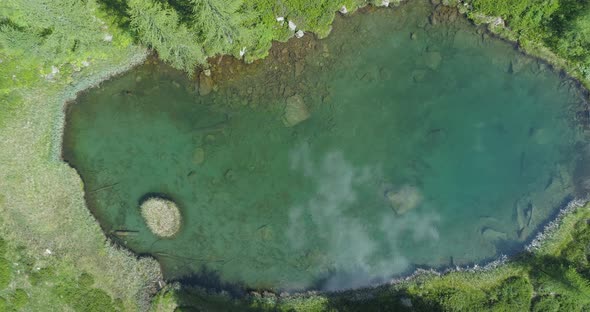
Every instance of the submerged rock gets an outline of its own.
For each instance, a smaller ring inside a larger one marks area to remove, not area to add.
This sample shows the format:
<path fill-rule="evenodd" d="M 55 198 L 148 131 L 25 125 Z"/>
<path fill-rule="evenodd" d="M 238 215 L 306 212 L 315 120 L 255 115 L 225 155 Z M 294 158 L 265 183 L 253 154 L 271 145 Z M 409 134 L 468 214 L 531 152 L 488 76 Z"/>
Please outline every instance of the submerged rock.
<path fill-rule="evenodd" d="M 424 54 L 424 65 L 433 70 L 437 70 L 439 67 L 442 61 L 442 57 L 440 53 L 441 52 L 428 52 Z"/>
<path fill-rule="evenodd" d="M 458 10 L 454 7 L 443 5 L 441 6 L 437 6 L 434 12 L 430 15 L 429 20 L 432 25 L 436 25 L 439 23 L 452 23 L 458 18 L 459 14 Z"/>
<path fill-rule="evenodd" d="M 390 190 L 385 193 L 387 199 L 391 205 L 392 209 L 399 215 L 403 215 L 409 211 L 414 209 L 420 204 L 422 200 L 422 196 L 417 188 L 409 185 L 403 185 L 400 189 L 396 190 Z"/>
<path fill-rule="evenodd" d="M 290 97 L 286 100 L 286 103 L 283 118 L 282 120 L 284 125 L 288 127 L 292 127 L 304 121 L 310 117 L 310 113 L 305 103 L 300 95 L 297 94 Z"/>
<path fill-rule="evenodd" d="M 201 96 L 205 96 L 211 93 L 212 92 L 214 87 L 214 83 L 211 77 L 207 76 L 205 72 L 203 72 L 199 77 L 199 93 Z"/>
<path fill-rule="evenodd" d="M 484 227 L 481 231 L 481 234 L 484 239 L 491 242 L 500 240 L 504 240 L 508 239 L 508 235 L 506 233 L 499 231 L 493 229 L 488 227 Z"/>
<path fill-rule="evenodd" d="M 193 163 L 198 165 L 203 163 L 205 159 L 205 152 L 203 148 L 201 147 L 199 147 L 195 149 L 193 153 Z"/>

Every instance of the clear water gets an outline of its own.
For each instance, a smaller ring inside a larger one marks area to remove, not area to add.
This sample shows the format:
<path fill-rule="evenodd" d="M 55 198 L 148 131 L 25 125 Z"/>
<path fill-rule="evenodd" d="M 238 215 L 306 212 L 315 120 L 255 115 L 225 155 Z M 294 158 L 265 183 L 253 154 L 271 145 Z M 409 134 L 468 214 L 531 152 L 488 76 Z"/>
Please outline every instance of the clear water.
<path fill-rule="evenodd" d="M 163 65 L 151 62 L 86 93 L 69 106 L 63 157 L 77 169 L 84 181 L 88 204 L 108 235 L 137 253 L 157 257 L 167 278 L 192 277 L 240 284 L 254 288 L 297 289 L 312 287 L 331 289 L 355 287 L 407 272 L 416 266 L 439 267 L 476 263 L 519 248 L 562 204 L 581 190 L 574 185 L 574 169 L 579 168 L 583 143 L 581 123 L 582 98 L 578 90 L 536 60 L 520 55 L 510 44 L 491 38 L 460 18 L 433 26 L 427 22 L 433 8 L 418 1 L 400 8 L 375 10 L 337 19 L 331 36 L 321 41 L 310 36 L 275 46 L 268 59 L 249 65 L 226 59 L 214 64 L 213 77 L 217 77 L 217 91 L 202 97 L 194 89 L 195 82 Z M 138 201 L 147 193 L 165 194 L 177 201 L 183 216 L 182 230 L 172 239 L 159 239 L 149 231 L 140 215 Z M 293 127 L 285 127 L 281 119 L 287 97 L 298 94 L 310 109 L 311 118 Z M 387 194 L 396 194 L 393 205 Z M 406 213 L 395 212 L 402 206 Z"/>

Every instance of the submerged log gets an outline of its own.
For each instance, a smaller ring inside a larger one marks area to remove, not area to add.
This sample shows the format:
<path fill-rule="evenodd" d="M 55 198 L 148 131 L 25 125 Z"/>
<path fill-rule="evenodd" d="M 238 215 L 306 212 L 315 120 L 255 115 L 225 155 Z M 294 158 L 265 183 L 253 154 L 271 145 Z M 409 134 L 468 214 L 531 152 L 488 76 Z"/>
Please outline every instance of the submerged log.
<path fill-rule="evenodd" d="M 122 237 L 132 235 L 136 235 L 140 232 L 136 230 L 113 230 L 115 231 L 111 231 L 111 233 L 117 236 L 121 236 Z"/>
<path fill-rule="evenodd" d="M 107 189 L 109 189 L 119 184 L 119 182 L 115 183 L 101 187 L 97 189 L 89 191 L 88 194 L 96 193 L 97 192 Z"/>

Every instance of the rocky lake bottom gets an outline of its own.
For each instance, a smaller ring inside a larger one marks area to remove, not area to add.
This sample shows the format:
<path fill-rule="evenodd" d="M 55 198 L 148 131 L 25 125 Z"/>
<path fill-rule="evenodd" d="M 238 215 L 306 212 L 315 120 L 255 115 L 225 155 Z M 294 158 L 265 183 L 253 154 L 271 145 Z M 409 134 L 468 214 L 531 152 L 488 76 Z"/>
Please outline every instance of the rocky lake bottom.
<path fill-rule="evenodd" d="M 273 46 L 269 57 L 249 65 L 225 56 L 212 61 L 210 71 L 200 71 L 193 79 L 153 60 L 82 94 L 68 106 L 63 156 L 82 176 L 87 204 L 109 236 L 132 251 L 158 258 L 166 278 L 280 290 L 313 288 L 331 290 L 359 287 L 409 273 L 416 267 L 448 267 L 478 263 L 520 250 L 570 199 L 586 195 L 588 188 L 588 127 L 590 116 L 582 92 L 575 83 L 551 70 L 545 63 L 521 54 L 510 44 L 491 37 L 452 10 L 415 1 L 395 9 L 366 9 L 349 16 L 336 17 L 331 35 L 321 41 L 310 34 Z M 182 220 L 178 234 L 170 238 L 159 238 L 148 229 L 139 209 L 141 199 L 150 193 L 167 197 L 177 204 Z"/>

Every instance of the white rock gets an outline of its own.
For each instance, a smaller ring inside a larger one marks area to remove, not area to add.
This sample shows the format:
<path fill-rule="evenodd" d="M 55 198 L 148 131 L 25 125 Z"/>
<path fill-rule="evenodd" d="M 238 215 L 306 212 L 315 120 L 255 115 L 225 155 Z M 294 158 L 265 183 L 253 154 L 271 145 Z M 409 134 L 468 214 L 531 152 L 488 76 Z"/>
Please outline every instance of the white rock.
<path fill-rule="evenodd" d="M 48 249 L 46 249 L 43 254 L 47 256 L 52 254 L 52 251 Z"/>
<path fill-rule="evenodd" d="M 276 20 L 278 22 L 284 22 L 284 17 L 280 16 L 282 17 L 277 17 Z"/>
<path fill-rule="evenodd" d="M 297 27 L 295 23 L 290 20 L 288 22 L 288 26 L 291 31 L 295 31 Z"/>
<path fill-rule="evenodd" d="M 382 0 L 382 1 L 381 5 L 385 7 L 388 7 L 390 3 L 390 1 L 388 0 Z"/>
<path fill-rule="evenodd" d="M 90 63 L 87 61 L 82 61 L 82 66 L 86 67 L 90 66 Z"/>
<path fill-rule="evenodd" d="M 105 36 L 103 38 L 104 41 L 107 42 L 111 42 L 113 38 L 113 35 L 109 34 L 105 34 Z"/>
<path fill-rule="evenodd" d="M 59 73 L 59 69 L 56 67 L 52 65 L 51 70 L 51 74 L 55 75 L 55 74 Z"/>
<path fill-rule="evenodd" d="M 239 53 L 240 57 L 243 57 L 245 55 L 246 51 L 246 47 L 243 47 L 240 51 Z"/>
<path fill-rule="evenodd" d="M 505 26 L 505 22 L 504 21 L 501 17 L 498 17 L 490 24 L 494 27 L 500 26 L 503 27 Z"/>
<path fill-rule="evenodd" d="M 304 32 L 302 30 L 298 30 L 295 34 L 296 39 L 297 38 L 300 38 L 304 36 Z"/>
<path fill-rule="evenodd" d="M 340 13 L 343 14 L 347 14 L 348 12 L 347 8 L 343 5 L 339 10 Z"/>

